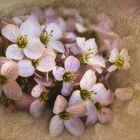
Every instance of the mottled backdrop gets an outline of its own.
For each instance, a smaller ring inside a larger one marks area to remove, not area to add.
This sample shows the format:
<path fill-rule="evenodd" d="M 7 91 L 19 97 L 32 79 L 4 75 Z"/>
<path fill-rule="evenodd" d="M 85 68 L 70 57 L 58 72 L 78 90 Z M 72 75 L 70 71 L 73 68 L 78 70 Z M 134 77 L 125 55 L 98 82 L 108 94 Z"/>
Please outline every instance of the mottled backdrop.
<path fill-rule="evenodd" d="M 54 140 L 72 140 L 70 139 L 77 140 L 75 139 L 84 140 L 140 140 L 140 91 L 135 91 L 135 94 L 132 100 L 126 102 L 116 101 L 115 102 L 112 107 L 115 113 L 115 118 L 111 123 L 103 125 L 104 124 L 98 124 L 94 127 L 86 129 L 85 133 L 81 137 L 77 138 L 72 136 L 65 132 L 59 137 L 55 138 L 50 138 L 48 131 L 49 111 L 46 111 L 43 116 L 37 119 L 31 117 L 28 113 L 24 112 L 18 112 L 14 114 L 8 114 L 3 106 L 0 105 L 0 140 Z M 117 87 L 134 86 L 135 83 L 140 82 L 140 0 L 0 0 L 0 16 L 10 15 L 14 13 L 14 11 L 19 11 L 21 12 L 25 10 L 30 11 L 32 7 L 39 6 L 39 7 L 48 6 L 52 6 L 56 8 L 61 6 L 74 7 L 79 9 L 83 15 L 85 15 L 92 19 L 96 18 L 96 14 L 103 13 L 111 17 L 115 24 L 114 29 L 121 37 L 127 37 L 128 42 L 125 47 L 129 47 L 129 51 L 132 58 L 131 62 L 132 68 L 126 73 L 126 77 L 119 77 L 118 75 L 111 77 L 111 81 L 113 88 Z"/>

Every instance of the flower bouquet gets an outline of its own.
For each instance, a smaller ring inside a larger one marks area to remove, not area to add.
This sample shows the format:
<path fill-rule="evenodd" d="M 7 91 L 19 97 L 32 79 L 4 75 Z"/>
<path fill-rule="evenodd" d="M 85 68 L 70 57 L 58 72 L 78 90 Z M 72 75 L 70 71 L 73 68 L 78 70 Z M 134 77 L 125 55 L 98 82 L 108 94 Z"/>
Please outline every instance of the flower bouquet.
<path fill-rule="evenodd" d="M 118 91 L 114 93 L 110 84 L 109 81 L 110 76 L 116 72 L 120 71 L 124 71 L 130 68 L 130 58 L 127 50 L 123 46 L 123 41 L 117 34 L 112 31 L 113 24 L 111 20 L 103 14 L 99 15 L 96 21 L 90 21 L 87 17 L 81 16 L 77 10 L 61 8 L 57 11 L 50 9 L 37 9 L 28 14 L 2 19 L 0 23 L 1 34 L 0 43 L 0 102 L 6 106 L 8 112 L 13 112 L 19 109 L 28 110 L 31 115 L 35 117 L 39 117 L 47 107 L 51 109 L 53 115 L 50 119 L 49 129 L 52 136 L 58 136 L 65 128 L 72 134 L 79 137 L 84 131 L 86 126 L 94 126 L 97 122 L 104 123 L 111 121 L 113 117 L 113 113 L 111 109 L 111 104 L 113 103 L 114 95 L 121 100 L 125 100 L 131 98 L 131 95 L 122 94 Z"/>

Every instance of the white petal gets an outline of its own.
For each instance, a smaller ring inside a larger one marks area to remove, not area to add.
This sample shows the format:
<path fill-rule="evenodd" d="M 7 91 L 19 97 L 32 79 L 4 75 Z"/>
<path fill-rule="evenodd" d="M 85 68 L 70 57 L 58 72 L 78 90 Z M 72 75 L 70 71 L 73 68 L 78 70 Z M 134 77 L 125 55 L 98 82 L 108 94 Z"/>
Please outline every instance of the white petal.
<path fill-rule="evenodd" d="M 76 42 L 78 46 L 79 47 L 83 46 L 84 42 L 85 42 L 85 38 L 83 37 L 77 37 L 76 40 Z"/>
<path fill-rule="evenodd" d="M 84 132 L 85 127 L 82 121 L 78 118 L 73 118 L 69 120 L 65 120 L 64 123 L 65 126 L 68 131 L 75 136 L 79 136 L 80 135 Z"/>
<path fill-rule="evenodd" d="M 63 74 L 65 73 L 65 69 L 61 67 L 55 67 L 53 71 L 53 74 L 56 80 L 61 81 L 63 80 Z"/>
<path fill-rule="evenodd" d="M 99 92 L 105 93 L 106 92 L 106 88 L 105 87 L 102 83 L 97 83 L 99 84 L 95 84 L 93 88 L 94 92 L 97 93 L 101 93 Z"/>
<path fill-rule="evenodd" d="M 97 110 L 95 106 L 92 102 L 88 101 L 86 103 L 87 115 L 86 124 L 87 126 L 92 125 L 94 125 L 97 121 Z"/>
<path fill-rule="evenodd" d="M 130 55 L 129 57 L 128 50 L 124 48 L 123 48 L 120 53 L 120 54 L 125 60 L 126 61 L 128 62 L 130 59 Z"/>
<path fill-rule="evenodd" d="M 54 114 L 58 114 L 65 110 L 67 108 L 68 104 L 67 100 L 62 96 L 60 95 L 58 95 L 56 99 L 54 104 L 53 111 Z"/>
<path fill-rule="evenodd" d="M 83 101 L 80 95 L 80 90 L 77 90 L 73 92 L 69 100 L 69 106 L 71 106 L 79 104 L 83 102 Z"/>
<path fill-rule="evenodd" d="M 111 54 L 109 58 L 109 61 L 113 63 L 115 62 L 119 55 L 119 52 L 117 48 L 114 48 L 111 52 Z"/>
<path fill-rule="evenodd" d="M 85 40 L 84 47 L 85 52 L 87 50 L 88 51 L 90 49 L 94 49 L 96 52 L 97 54 L 97 45 L 94 38 L 90 38 L 92 39 L 88 39 L 86 42 Z"/>
<path fill-rule="evenodd" d="M 42 72 L 48 72 L 53 70 L 54 69 L 56 62 L 55 64 L 55 60 L 54 57 L 50 56 L 51 55 L 46 55 L 46 56 L 40 59 L 39 64 L 36 68 L 38 68 L 36 69 Z"/>
<path fill-rule="evenodd" d="M 70 82 L 63 82 L 62 89 L 61 91 L 62 95 L 67 96 L 69 96 L 71 93 L 73 89 L 73 84 Z"/>
<path fill-rule="evenodd" d="M 86 108 L 84 103 L 80 103 L 82 104 L 78 104 L 73 106 L 68 107 L 66 110 L 68 112 L 73 116 L 71 117 L 82 117 L 86 115 Z"/>
<path fill-rule="evenodd" d="M 62 133 L 62 132 L 64 129 L 64 124 L 62 119 L 60 119 L 59 115 L 55 115 L 55 116 L 51 118 L 49 126 L 50 135 L 53 136 L 57 136 Z"/>
<path fill-rule="evenodd" d="M 14 81 L 8 81 L 8 83 L 7 84 L 3 86 L 3 90 L 6 96 L 11 99 L 16 100 L 17 100 L 21 97 L 22 93 L 22 91 L 19 85 Z"/>
<path fill-rule="evenodd" d="M 112 65 L 108 68 L 108 72 L 112 72 L 116 70 L 117 68 L 117 66 L 116 65 Z"/>
<path fill-rule="evenodd" d="M 18 26 L 10 24 L 7 24 L 7 25 L 3 27 L 1 33 L 2 31 L 2 35 L 12 42 L 16 42 L 16 40 L 19 34 L 19 30 Z"/>
<path fill-rule="evenodd" d="M 104 58 L 98 55 L 94 56 L 87 60 L 89 61 L 87 63 L 91 65 L 93 65 L 93 67 L 96 66 L 101 67 L 105 67 L 105 62 Z"/>
<path fill-rule="evenodd" d="M 32 19 L 31 18 L 29 19 L 23 23 L 22 23 L 20 27 L 20 31 L 22 35 L 32 35 L 39 36 L 41 34 L 42 30 L 40 24 L 36 21 L 38 20 Z"/>
<path fill-rule="evenodd" d="M 16 44 L 13 44 L 9 46 L 8 47 L 6 51 L 6 56 L 9 58 L 16 59 L 14 60 L 19 60 L 23 59 L 24 55 L 23 53 L 23 49 L 19 48 Z"/>
<path fill-rule="evenodd" d="M 75 26 L 76 30 L 80 33 L 83 33 L 87 31 L 85 27 L 81 24 L 80 23 L 76 23 Z"/>
<path fill-rule="evenodd" d="M 67 71 L 71 71 L 75 73 L 76 72 L 77 72 L 80 67 L 80 61 L 76 58 L 74 56 L 71 56 L 67 57 L 67 58 L 64 63 L 65 68 Z"/>
<path fill-rule="evenodd" d="M 53 49 L 58 52 L 63 53 L 65 52 L 65 49 L 63 44 L 59 41 L 54 40 L 50 40 L 48 43 L 47 47 L 50 49 Z"/>
<path fill-rule="evenodd" d="M 49 35 L 51 35 L 52 38 L 56 39 L 60 39 L 62 37 L 62 33 L 61 29 L 57 24 L 53 23 L 52 23 L 48 25 L 47 24 L 46 30 Z"/>
<path fill-rule="evenodd" d="M 35 69 L 32 64 L 30 60 L 22 60 L 18 62 L 19 70 L 19 75 L 23 77 L 28 77 L 33 75 L 35 70 Z"/>
<path fill-rule="evenodd" d="M 41 85 L 37 84 L 39 85 L 37 85 L 32 89 L 31 94 L 33 97 L 39 97 L 43 91 L 44 92 L 47 91 L 45 87 Z"/>
<path fill-rule="evenodd" d="M 1 70 L 1 74 L 6 76 L 9 80 L 16 80 L 19 74 L 19 69 L 17 63 L 13 61 L 9 61 L 11 62 L 8 62 L 2 65 Z"/>
<path fill-rule="evenodd" d="M 86 89 L 90 91 L 91 91 L 97 79 L 94 71 L 90 70 L 88 70 L 83 76 L 80 82 L 80 85 L 81 89 Z"/>
<path fill-rule="evenodd" d="M 30 111 L 31 115 L 35 117 L 39 117 L 42 113 L 45 107 L 45 104 L 44 103 L 39 101 L 40 100 L 37 100 L 33 102 L 30 107 Z"/>
<path fill-rule="evenodd" d="M 41 56 L 43 53 L 42 45 L 38 42 L 30 42 L 26 48 L 24 48 L 24 51 L 23 49 L 25 55 L 29 58 L 32 59 L 38 59 L 40 56 L 41 58 Z"/>

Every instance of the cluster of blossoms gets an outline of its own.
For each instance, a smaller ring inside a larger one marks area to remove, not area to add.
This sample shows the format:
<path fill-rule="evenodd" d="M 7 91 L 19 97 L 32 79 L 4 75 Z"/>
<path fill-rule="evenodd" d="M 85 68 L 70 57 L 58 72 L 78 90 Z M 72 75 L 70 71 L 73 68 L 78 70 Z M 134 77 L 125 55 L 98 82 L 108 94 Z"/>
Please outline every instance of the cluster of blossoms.
<path fill-rule="evenodd" d="M 47 107 L 53 107 L 53 111 L 54 116 L 50 119 L 49 131 L 52 136 L 57 136 L 63 131 L 64 127 L 73 135 L 78 136 L 83 133 L 85 126 L 94 126 L 97 122 L 104 123 L 112 120 L 113 115 L 110 106 L 113 101 L 114 95 L 113 91 L 110 89 L 109 80 L 110 75 L 115 71 L 126 70 L 130 67 L 130 58 L 126 49 L 122 46 L 120 37 L 111 30 L 112 24 L 110 20 L 103 15 L 99 16 L 94 24 L 79 14 L 76 10 L 62 8 L 56 13 L 52 9 L 44 10 L 35 10 L 29 15 L 25 15 L 14 17 L 1 22 L 0 59 L 0 101 L 6 105 L 8 111 L 14 111 L 16 108 L 29 110 L 30 114 L 35 117 L 39 117 L 45 109 Z"/>

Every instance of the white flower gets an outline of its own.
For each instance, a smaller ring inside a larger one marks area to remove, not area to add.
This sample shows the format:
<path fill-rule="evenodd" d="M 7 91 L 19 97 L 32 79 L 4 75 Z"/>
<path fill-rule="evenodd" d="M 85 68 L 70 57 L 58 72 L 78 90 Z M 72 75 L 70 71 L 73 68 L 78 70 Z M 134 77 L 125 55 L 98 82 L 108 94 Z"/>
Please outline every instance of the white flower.
<path fill-rule="evenodd" d="M 101 104 L 102 105 L 107 105 L 111 104 L 113 99 L 112 92 L 109 91 L 111 90 L 107 90 L 102 83 L 99 83 L 95 84 L 97 79 L 95 74 L 96 73 L 91 70 L 88 70 L 84 75 L 81 80 L 80 83 L 80 90 L 75 90 L 72 94 L 69 100 L 69 105 L 72 106 L 77 104 L 84 103 L 86 107 L 87 111 L 86 110 L 87 116 L 86 125 L 92 125 L 96 123 L 97 119 L 97 110 L 94 104 L 96 102 Z"/>
<path fill-rule="evenodd" d="M 28 20 L 24 22 L 18 27 L 17 25 L 9 24 L 8 24 L 2 28 L 2 35 L 14 44 L 9 45 L 6 51 L 6 55 L 9 59 L 10 58 L 17 60 L 20 60 L 24 58 L 24 55 L 28 57 L 28 58 L 35 59 L 39 58 L 42 54 L 42 44 L 40 42 L 39 38 L 34 35 L 37 35 L 39 30 L 33 26 L 32 22 Z"/>
<path fill-rule="evenodd" d="M 114 65 L 111 65 L 108 69 L 109 73 L 110 72 L 117 70 L 125 70 L 129 68 L 130 68 L 130 62 L 129 64 L 130 59 L 130 55 L 129 57 L 128 52 L 125 48 L 123 49 L 119 52 L 117 48 L 114 48 L 111 52 L 111 54 L 109 58 L 109 62 L 110 62 Z"/>
<path fill-rule="evenodd" d="M 85 63 L 93 66 L 94 69 L 99 73 L 103 72 L 102 71 L 102 69 L 100 69 L 105 67 L 105 60 L 102 58 L 104 57 L 102 57 L 97 54 L 98 52 L 97 46 L 94 38 L 93 38 L 86 40 L 84 39 L 86 38 L 77 37 L 76 41 L 78 46 L 80 50 L 79 59 L 80 57 L 81 62 L 85 64 Z"/>
<path fill-rule="evenodd" d="M 66 99 L 63 96 L 59 95 L 58 95 L 54 104 L 53 113 L 56 114 L 56 115 L 51 118 L 49 127 L 50 133 L 52 136 L 56 136 L 60 134 L 61 134 L 64 129 L 64 127 L 72 134 L 76 136 L 77 136 L 81 135 L 84 131 L 85 127 L 83 123 L 78 117 L 86 116 L 85 115 L 85 108 L 83 104 L 78 105 L 70 107 L 68 107 L 68 103 Z"/>

